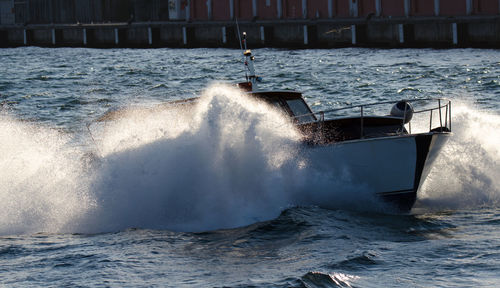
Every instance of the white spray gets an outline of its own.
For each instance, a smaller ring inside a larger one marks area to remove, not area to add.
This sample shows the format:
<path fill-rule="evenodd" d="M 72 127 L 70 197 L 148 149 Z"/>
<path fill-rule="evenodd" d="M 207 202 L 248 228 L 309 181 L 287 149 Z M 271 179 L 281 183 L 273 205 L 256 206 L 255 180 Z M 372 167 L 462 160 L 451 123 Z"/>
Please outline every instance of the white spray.
<path fill-rule="evenodd" d="M 65 135 L 53 130 L 18 121 L 4 115 L 0 115 L 0 234 L 30 233 L 44 231 L 59 231 L 68 223 L 78 221 L 94 204 L 92 197 L 88 193 L 88 187 L 85 175 L 84 166 L 80 160 L 84 157 L 82 151 L 69 143 L 70 139 Z"/>
<path fill-rule="evenodd" d="M 183 117 L 184 123 L 164 120 L 161 126 L 149 121 L 134 124 L 133 137 L 129 137 L 131 130 L 124 129 L 102 136 L 121 140 L 117 142 L 104 139 L 102 143 L 118 143 L 124 148 L 115 150 L 104 147 L 103 151 L 115 151 L 105 155 L 96 175 L 92 188 L 98 201 L 98 209 L 92 213 L 84 224 L 86 228 L 108 231 L 130 227 L 150 227 L 193 231 L 234 227 L 274 218 L 290 203 L 286 193 L 287 181 L 284 171 L 286 166 L 296 167 L 296 146 L 300 136 L 286 119 L 266 105 L 246 98 L 236 90 L 225 86 L 215 86 L 208 89 L 189 117 Z M 175 117 L 179 111 L 171 111 Z M 159 129 L 164 132 L 159 133 L 153 132 Z M 115 135 L 123 133 L 128 136 Z"/>
<path fill-rule="evenodd" d="M 418 206 L 430 209 L 452 209 L 486 207 L 497 207 L 500 203 L 500 133 L 500 116 L 481 111 L 471 109 L 469 105 L 455 103 L 453 113 L 453 135 L 446 144 L 436 162 L 424 185 Z"/>
<path fill-rule="evenodd" d="M 132 227 L 189 231 L 198 231 L 241 226 L 277 217 L 282 210 L 292 205 L 320 204 L 337 209 L 350 209 L 354 206 L 369 206 L 372 202 L 366 188 L 350 182 L 349 172 L 326 173 L 312 169 L 301 150 L 300 135 L 286 118 L 268 106 L 250 99 L 228 86 L 214 85 L 206 90 L 197 105 L 191 110 L 162 108 L 130 113 L 113 122 L 92 126 L 97 145 L 94 157 L 88 157 L 88 147 L 75 146 L 68 135 L 47 128 L 21 122 L 6 116 L 0 118 L 0 143 L 2 150 L 0 161 L 0 234 L 47 232 L 77 232 L 81 233 L 115 231 Z M 421 207 L 441 209 L 498 205 L 500 197 L 498 128 L 500 130 L 500 116 L 481 113 L 463 106 L 455 105 L 453 123 L 454 134 L 443 150 L 424 187 L 419 203 Z"/>

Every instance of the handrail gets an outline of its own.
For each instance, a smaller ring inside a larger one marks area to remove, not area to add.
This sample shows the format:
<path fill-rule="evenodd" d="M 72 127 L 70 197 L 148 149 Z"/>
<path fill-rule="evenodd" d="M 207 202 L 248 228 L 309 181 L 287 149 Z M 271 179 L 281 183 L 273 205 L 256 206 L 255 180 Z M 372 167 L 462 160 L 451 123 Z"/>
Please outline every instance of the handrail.
<path fill-rule="evenodd" d="M 416 114 L 424 112 L 427 112 L 432 110 L 436 110 L 440 108 L 444 108 L 449 105 L 447 104 L 443 105 L 439 106 L 441 107 L 436 107 L 422 110 L 418 111 L 415 111 L 412 113 Z M 449 103 L 451 103 L 450 101 Z"/>
<path fill-rule="evenodd" d="M 417 114 L 426 112 L 430 112 L 429 122 L 430 120 L 429 130 L 432 130 L 433 111 L 438 110 L 439 118 L 439 127 L 447 129 L 451 132 L 451 100 L 446 98 L 419 98 L 421 99 L 405 100 L 398 100 L 410 103 L 429 101 L 437 101 L 437 107 L 433 107 L 420 110 L 414 110 L 412 114 Z M 297 119 L 304 117 L 314 116 L 319 115 L 317 118 L 316 122 L 320 122 L 324 121 L 325 114 L 330 113 L 346 110 L 352 110 L 356 108 L 359 108 L 361 127 L 361 139 L 363 135 L 365 112 L 365 107 L 368 107 L 386 104 L 393 104 L 399 101 L 385 101 L 354 105 L 343 107 L 325 110 L 305 114 L 297 115 L 292 118 Z M 404 128 L 407 111 L 406 105 L 405 107 L 403 120 L 402 126 Z M 444 114 L 445 122 L 445 126 L 443 127 L 442 118 L 442 111 L 443 107 L 445 109 Z M 410 122 L 407 123 L 410 125 Z M 444 105 L 442 101 L 445 103 Z"/>
<path fill-rule="evenodd" d="M 412 100 L 402 99 L 397 101 L 391 100 L 393 101 L 388 101 L 376 102 L 364 104 L 353 105 L 349 106 L 326 110 L 321 110 L 321 111 L 304 114 L 299 115 L 294 117 L 297 117 L 295 118 L 310 116 L 322 113 L 324 114 L 332 112 L 338 112 L 336 111 L 346 110 L 363 107 L 375 106 L 385 104 L 392 104 L 399 101 L 412 102 L 422 101 L 441 100 L 448 101 L 449 103 L 452 101 L 446 98 L 422 98 L 420 99 L 416 99 Z M 412 113 L 419 113 L 428 111 L 431 109 L 436 110 L 440 108 L 438 107 L 434 108 L 432 108 L 419 111 L 415 111 Z M 444 108 L 447 104 L 446 105 L 442 105 L 441 108 Z"/>

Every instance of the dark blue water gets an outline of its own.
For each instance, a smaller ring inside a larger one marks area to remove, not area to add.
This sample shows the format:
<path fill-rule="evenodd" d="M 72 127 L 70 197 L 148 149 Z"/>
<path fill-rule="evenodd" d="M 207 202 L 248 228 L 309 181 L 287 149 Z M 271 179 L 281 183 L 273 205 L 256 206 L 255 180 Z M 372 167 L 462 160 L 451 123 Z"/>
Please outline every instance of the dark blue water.
<path fill-rule="evenodd" d="M 500 180 L 500 134 L 500 52 L 496 50 L 459 49 L 451 50 L 410 49 L 256 50 L 256 69 L 263 78 L 262 88 L 301 90 L 315 111 L 352 103 L 405 98 L 446 97 L 453 99 L 453 135 L 426 181 L 412 214 L 395 214 L 380 203 L 354 195 L 339 195 L 336 188 L 362 189 L 343 175 L 331 180 L 307 169 L 296 149 L 298 137 L 291 126 L 273 111 L 263 111 L 259 104 L 240 96 L 227 85 L 244 79 L 240 51 L 224 49 L 163 49 L 141 50 L 49 49 L 30 47 L 0 50 L 0 273 L 0 284 L 7 287 L 90 286 L 135 287 L 139 286 L 182 287 L 386 287 L 473 286 L 492 287 L 500 284 Z M 156 106 L 166 101 L 203 95 L 203 100 L 194 112 Z M 322 195 L 333 209 L 324 209 L 294 201 L 290 194 Z M 113 122 L 95 122 L 108 110 L 121 111 Z"/>

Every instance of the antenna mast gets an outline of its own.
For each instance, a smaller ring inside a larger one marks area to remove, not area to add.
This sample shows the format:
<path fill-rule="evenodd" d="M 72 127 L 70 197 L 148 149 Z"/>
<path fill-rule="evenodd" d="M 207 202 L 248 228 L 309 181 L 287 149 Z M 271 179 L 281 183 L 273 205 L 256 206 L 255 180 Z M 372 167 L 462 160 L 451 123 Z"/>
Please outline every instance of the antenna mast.
<path fill-rule="evenodd" d="M 242 32 L 243 38 L 241 38 L 241 35 L 238 22 L 236 17 L 236 23 L 239 41 L 240 43 L 240 50 L 242 50 L 244 58 L 243 57 L 245 67 L 246 67 L 245 71 L 246 83 L 239 83 L 239 86 L 251 91 L 257 88 L 257 81 L 260 81 L 261 79 L 255 75 L 254 60 L 254 56 L 252 56 L 251 50 L 247 48 L 247 40 L 246 36 L 247 36 L 246 32 Z"/>
<path fill-rule="evenodd" d="M 244 53 L 244 51 L 242 45 L 242 41 L 245 41 L 245 51 L 246 49 L 246 39 L 244 40 L 241 39 L 241 35 L 237 18 L 235 18 L 237 29 L 238 37 L 239 41 L 240 49 L 242 52 L 243 55 Z M 246 68 L 245 71 L 245 78 L 248 83 L 248 74 Z M 243 56 L 243 61 L 245 64 L 245 56 Z M 244 34 L 244 38 L 246 38 L 246 34 L 247 33 L 243 32 Z"/>
<path fill-rule="evenodd" d="M 250 49 L 247 49 L 246 34 L 246 32 L 243 32 L 243 41 L 245 50 L 243 54 L 245 57 L 245 61 L 244 63 L 247 69 L 249 74 L 247 77 L 247 82 L 251 83 L 252 90 L 256 88 L 257 80 L 258 80 L 255 74 L 254 61 L 254 57 Z"/>

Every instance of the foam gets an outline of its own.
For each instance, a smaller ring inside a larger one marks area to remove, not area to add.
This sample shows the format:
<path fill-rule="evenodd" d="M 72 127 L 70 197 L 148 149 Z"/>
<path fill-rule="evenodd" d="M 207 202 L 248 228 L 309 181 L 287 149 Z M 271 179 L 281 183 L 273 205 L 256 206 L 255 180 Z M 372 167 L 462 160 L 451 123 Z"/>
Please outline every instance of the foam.
<path fill-rule="evenodd" d="M 0 115 L 0 145 L 2 154 L 0 158 L 0 234 L 32 233 L 42 231 L 59 231 L 68 223 L 75 221 L 87 212 L 94 204 L 88 192 L 84 168 L 79 160 L 83 152 L 69 144 L 70 138 L 65 135 L 54 130 L 15 120 L 8 116 Z"/>
<path fill-rule="evenodd" d="M 152 109 L 130 109 L 115 121 L 94 124 L 92 128 L 95 145 L 76 146 L 71 136 L 33 123 L 22 122 L 5 115 L 0 117 L 0 146 L 2 150 L 0 161 L 0 235 L 20 233 L 50 232 L 57 233 L 91 233 L 117 231 L 133 227 L 182 231 L 201 231 L 237 227 L 276 218 L 283 210 L 291 206 L 320 205 L 335 209 L 353 209 L 384 212 L 385 207 L 372 197 L 369 188 L 351 181 L 348 169 L 339 164 L 338 171 L 322 171 L 313 166 L 300 140 L 300 135 L 289 120 L 271 107 L 251 99 L 230 87 L 216 84 L 207 88 L 195 106 L 159 107 Z M 428 209 L 455 209 L 494 206 L 500 203 L 499 138 L 500 116 L 478 111 L 464 104 L 454 106 L 453 135 L 443 150 L 423 187 L 418 206 Z"/>
<path fill-rule="evenodd" d="M 113 153 L 105 153 L 101 165 L 96 171 L 96 181 L 91 185 L 100 206 L 87 220 L 85 226 L 101 230 L 113 230 L 131 227 L 149 227 L 188 231 L 195 231 L 234 227 L 274 218 L 288 205 L 289 200 L 284 189 L 287 177 L 283 170 L 286 165 L 294 166 L 296 149 L 300 136 L 286 119 L 263 103 L 256 102 L 241 95 L 237 90 L 224 86 L 213 86 L 207 90 L 189 117 L 183 118 L 186 122 L 164 121 L 159 126 L 146 119 L 137 123 L 135 118 L 121 120 L 122 130 L 108 130 L 102 143 L 118 143 L 105 138 L 119 139 L 120 149 L 102 149 Z M 133 123 L 133 138 L 125 123 Z M 163 111 L 151 118 L 157 119 L 169 112 Z M 170 113 L 177 115 L 178 111 L 174 109 Z M 161 128 L 165 133 L 154 132 Z"/>
<path fill-rule="evenodd" d="M 497 207 L 500 203 L 500 137 L 498 132 L 500 128 L 500 116 L 471 108 L 471 104 L 459 103 L 454 105 L 452 127 L 453 135 L 446 144 L 437 159 L 424 185 L 418 206 L 430 209 L 462 209 L 484 207 Z"/>

